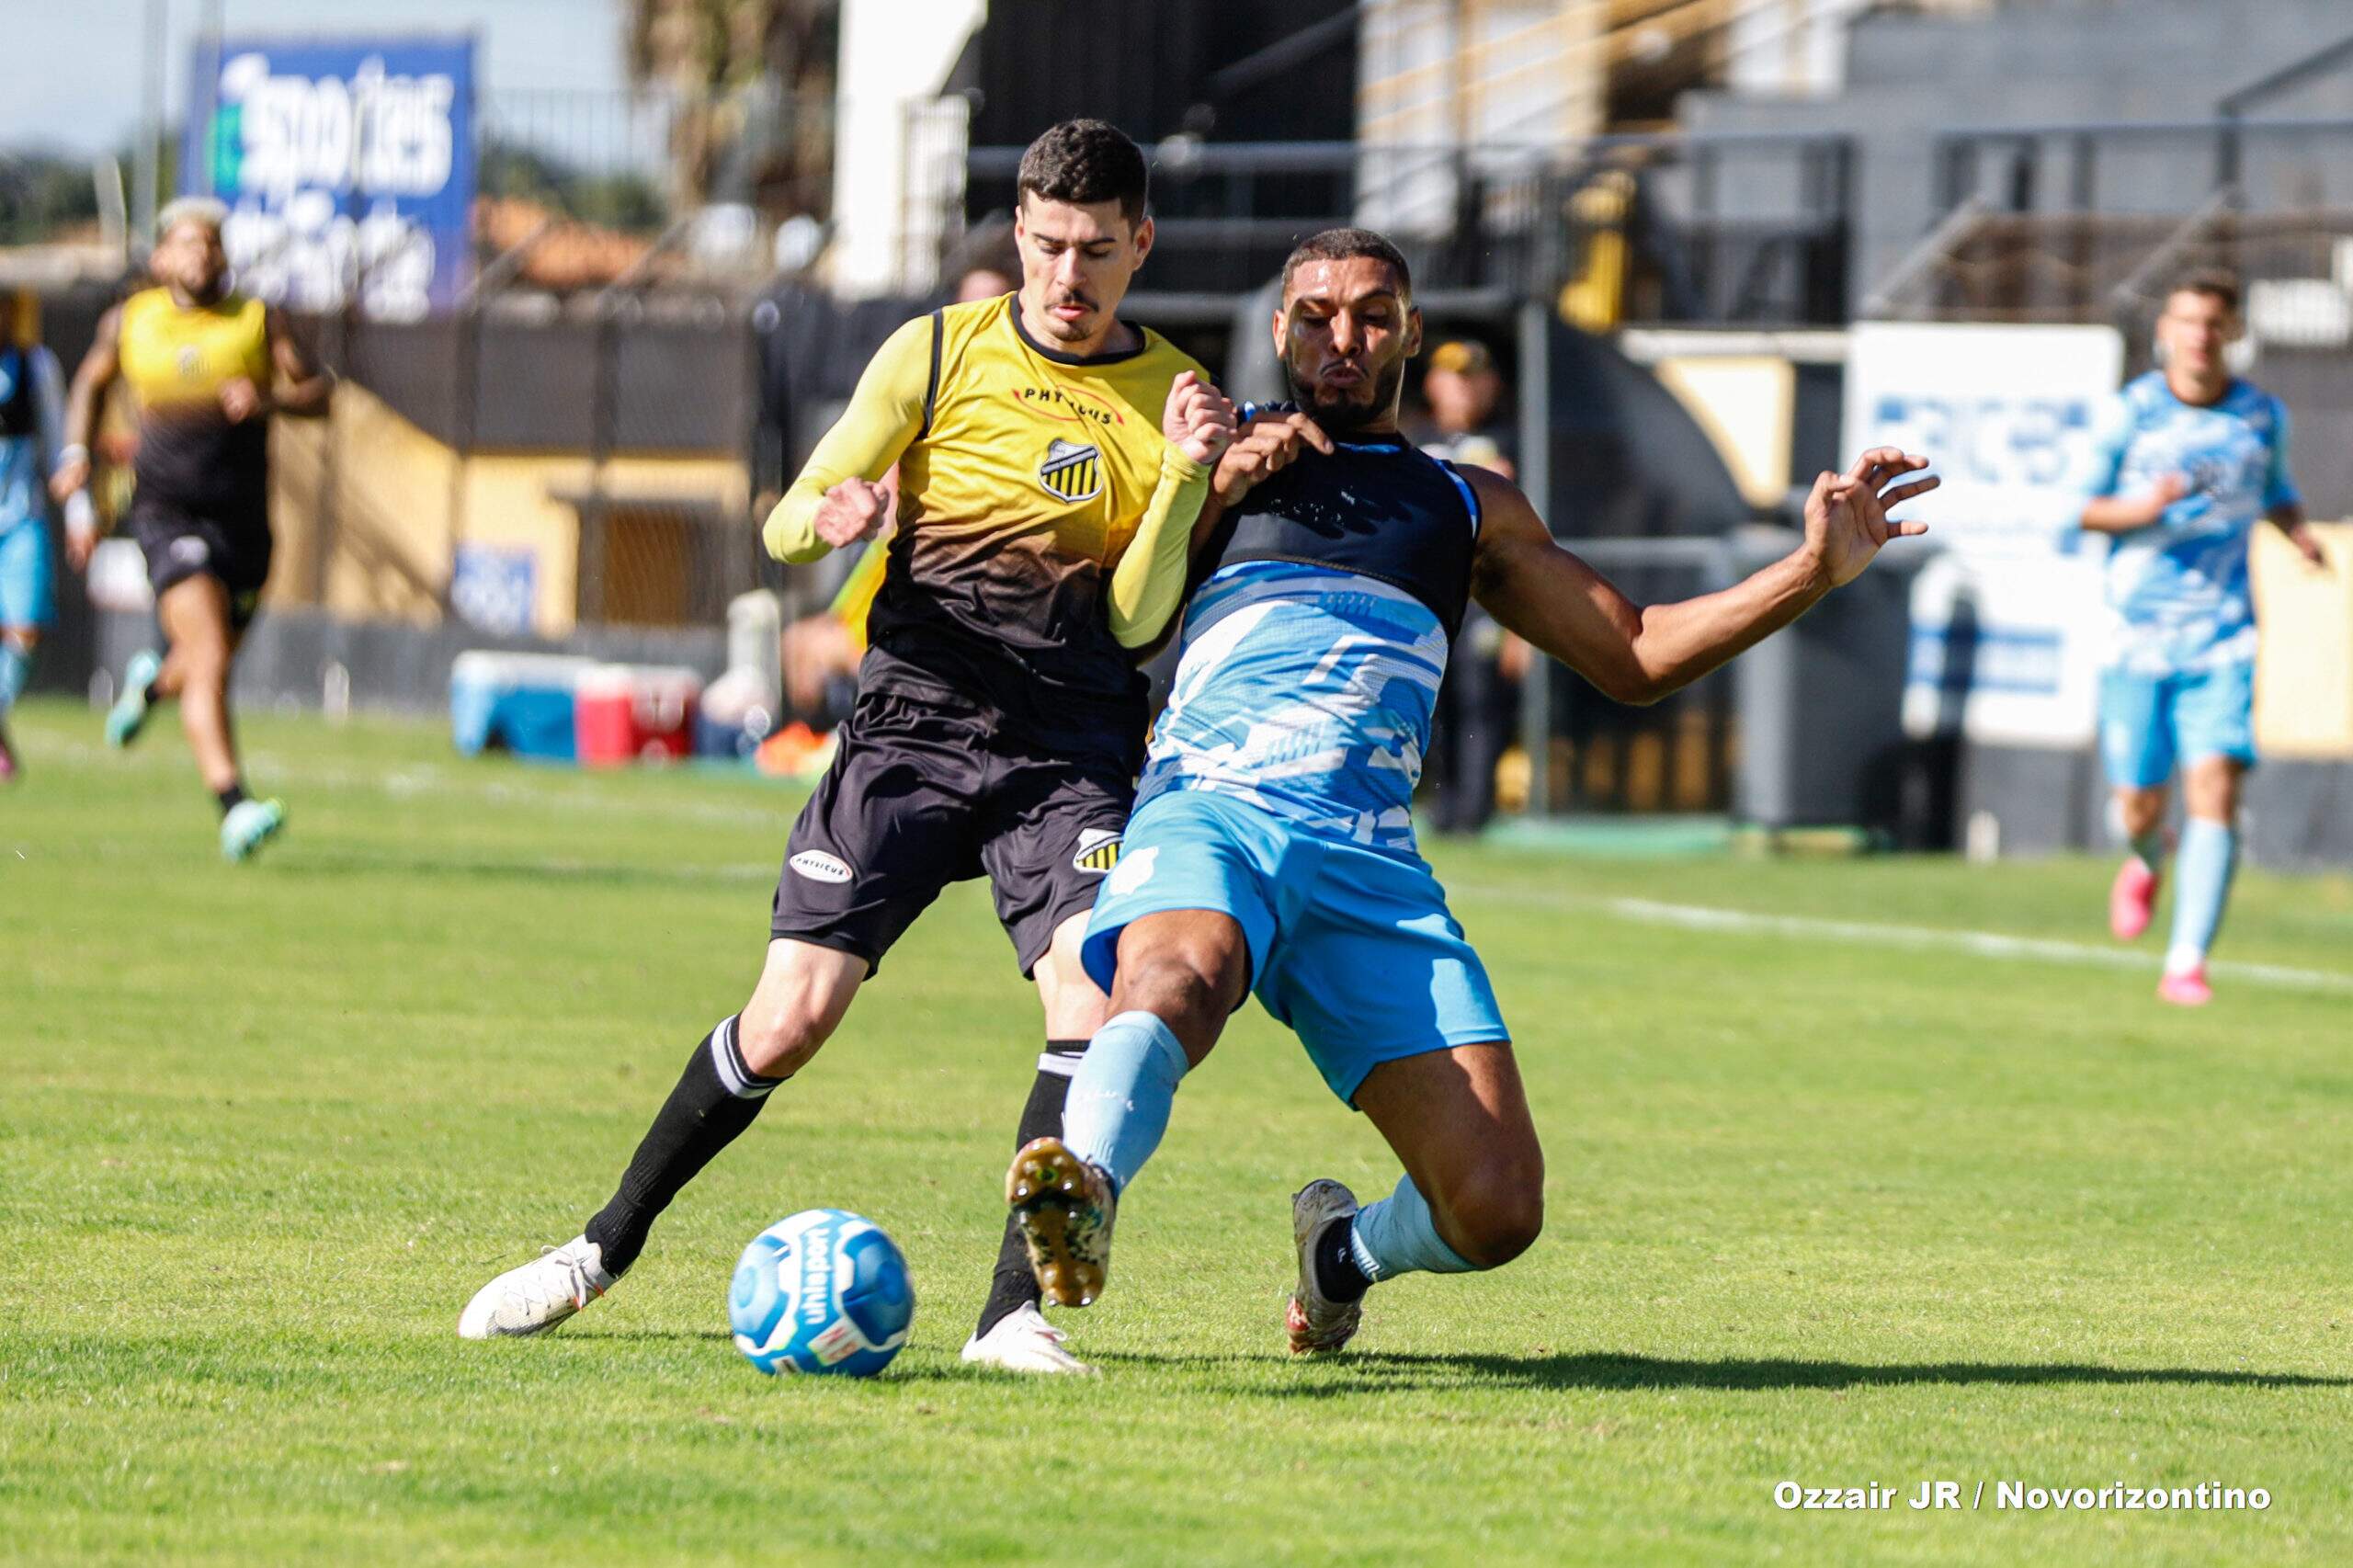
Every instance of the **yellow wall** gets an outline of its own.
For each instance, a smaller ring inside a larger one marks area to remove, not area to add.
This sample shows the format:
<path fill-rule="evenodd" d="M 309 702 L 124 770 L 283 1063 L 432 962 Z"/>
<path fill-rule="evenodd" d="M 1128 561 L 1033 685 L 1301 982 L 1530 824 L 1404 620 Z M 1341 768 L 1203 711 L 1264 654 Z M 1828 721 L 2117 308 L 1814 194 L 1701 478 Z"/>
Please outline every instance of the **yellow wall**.
<path fill-rule="evenodd" d="M 2278 529 L 2259 525 L 2254 534 L 2251 564 L 2261 642 L 2257 659 L 2255 723 L 2258 753 L 2273 757 L 2353 758 L 2353 523 L 2314 524 L 2329 560 L 2326 572 L 2313 569 Z"/>
<path fill-rule="evenodd" d="M 478 454 L 465 460 L 402 417 L 363 386 L 339 384 L 330 417 L 314 421 L 278 420 L 271 432 L 273 515 L 278 545 L 267 597 L 271 604 L 323 605 L 340 618 L 430 622 L 438 619 L 456 547 L 460 541 L 531 551 L 536 558 L 534 631 L 559 637 L 574 626 L 579 549 L 578 512 L 555 496 L 582 494 L 591 487 L 592 463 L 578 454 Z M 604 489 L 616 496 L 710 504 L 749 517 L 748 480 L 743 462 L 725 457 L 619 457 L 605 464 Z M 327 555 L 322 595 L 319 564 L 323 548 Z"/>
<path fill-rule="evenodd" d="M 1725 461 L 1744 496 L 1754 506 L 1777 508 L 1786 498 L 1790 483 L 1790 453 L 1795 406 L 1796 372 L 1791 361 L 1773 356 L 1668 358 L 1653 367 L 1659 381 L 1672 392 L 1701 426 Z"/>

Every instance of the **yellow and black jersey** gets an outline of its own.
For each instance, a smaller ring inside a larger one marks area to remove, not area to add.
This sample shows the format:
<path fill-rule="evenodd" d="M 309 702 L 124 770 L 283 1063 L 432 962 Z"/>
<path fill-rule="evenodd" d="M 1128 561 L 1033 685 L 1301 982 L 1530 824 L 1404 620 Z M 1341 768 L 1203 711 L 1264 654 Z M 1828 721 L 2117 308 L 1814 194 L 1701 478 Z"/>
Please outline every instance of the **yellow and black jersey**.
<path fill-rule="evenodd" d="M 267 391 L 272 381 L 266 304 L 233 292 L 209 305 L 183 307 L 162 287 L 132 294 L 120 307 L 118 343 L 119 371 L 138 407 L 140 429 L 135 472 L 140 501 L 201 516 L 260 514 L 267 505 L 267 421 L 261 417 L 233 424 L 221 408 L 221 389 L 232 380 L 247 379 Z"/>
<path fill-rule="evenodd" d="M 824 438 L 767 525 L 767 546 L 780 559 L 806 561 L 824 552 L 809 522 L 825 491 L 850 477 L 877 481 L 897 461 L 900 471 L 897 525 L 867 622 L 870 640 L 888 665 L 1005 707 L 1030 709 L 1059 695 L 1134 699 L 1141 687 L 1131 655 L 1112 632 L 1106 600 L 1113 573 L 1149 513 L 1165 517 L 1180 491 L 1189 506 L 1171 521 L 1187 529 L 1206 488 L 1206 474 L 1168 444 L 1160 423 L 1172 381 L 1188 369 L 1208 379 L 1195 361 L 1148 330 L 1132 349 L 1080 358 L 1036 343 L 1020 324 L 1015 295 L 950 306 L 901 326 L 873 358 L 844 417 Z"/>

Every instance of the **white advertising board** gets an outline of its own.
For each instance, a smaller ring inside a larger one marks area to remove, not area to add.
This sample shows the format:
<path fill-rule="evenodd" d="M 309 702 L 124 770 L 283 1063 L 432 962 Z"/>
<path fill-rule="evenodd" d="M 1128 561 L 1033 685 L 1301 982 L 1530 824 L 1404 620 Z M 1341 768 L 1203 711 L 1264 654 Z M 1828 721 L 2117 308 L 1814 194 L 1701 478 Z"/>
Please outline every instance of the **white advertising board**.
<path fill-rule="evenodd" d="M 1995 744 L 2070 747 L 2088 744 L 2096 733 L 2103 542 L 2075 527 L 2091 435 L 2102 403 L 2119 388 L 2124 354 L 2120 335 L 2109 327 L 1859 324 L 1851 332 L 1845 403 L 1845 453 L 1884 443 L 1929 456 L 1944 484 L 1906 509 L 1931 529 L 1923 543 L 1937 553 L 1915 582 L 1904 723 L 1915 736 L 1954 731 Z"/>

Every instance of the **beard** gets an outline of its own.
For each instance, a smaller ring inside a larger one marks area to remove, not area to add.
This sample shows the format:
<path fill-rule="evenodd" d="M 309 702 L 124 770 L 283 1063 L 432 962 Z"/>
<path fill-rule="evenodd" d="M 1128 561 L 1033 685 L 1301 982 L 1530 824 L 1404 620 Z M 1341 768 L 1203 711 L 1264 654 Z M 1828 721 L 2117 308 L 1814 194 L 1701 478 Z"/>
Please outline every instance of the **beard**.
<path fill-rule="evenodd" d="M 1372 375 L 1370 400 L 1360 404 L 1344 393 L 1318 395 L 1317 388 L 1303 380 L 1288 359 L 1283 368 L 1294 401 L 1329 435 L 1336 437 L 1353 434 L 1391 415 L 1396 408 L 1404 369 L 1404 356 L 1399 356 Z"/>

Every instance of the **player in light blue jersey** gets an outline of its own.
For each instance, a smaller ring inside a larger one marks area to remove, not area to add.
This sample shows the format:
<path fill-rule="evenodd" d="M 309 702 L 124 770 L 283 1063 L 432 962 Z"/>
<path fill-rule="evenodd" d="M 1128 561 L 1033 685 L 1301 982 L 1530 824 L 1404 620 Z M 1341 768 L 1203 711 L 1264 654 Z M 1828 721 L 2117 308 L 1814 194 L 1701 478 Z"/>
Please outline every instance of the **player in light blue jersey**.
<path fill-rule="evenodd" d="M 48 528 L 48 477 L 56 468 L 63 441 L 63 380 L 57 358 L 39 342 L 37 301 L 28 290 L 16 290 L 6 298 L 0 333 L 0 785 L 15 780 L 19 767 L 6 728 L 10 710 L 27 684 L 42 631 L 52 621 L 54 565 Z"/>
<path fill-rule="evenodd" d="M 2120 940 L 2138 937 L 2150 925 L 2164 861 L 2167 787 L 2177 766 L 2184 774 L 2186 808 L 2173 927 L 2157 994 L 2164 1001 L 2193 1006 L 2211 999 L 2204 964 L 2222 915 L 2236 853 L 2235 818 L 2242 778 L 2256 759 L 2251 719 L 2256 630 L 2248 569 L 2250 534 L 2266 519 L 2282 529 L 2314 566 L 2325 562 L 2288 471 L 2288 415 L 2279 400 L 2229 373 L 2223 351 L 2239 328 L 2237 283 L 2225 275 L 2191 276 L 2169 294 L 2156 328 L 2163 366 L 2125 386 L 2097 435 L 2081 526 L 2112 537 L 2105 581 L 2109 643 L 2100 692 L 2100 746 L 2131 853 L 2110 887 L 2110 926 Z"/>
<path fill-rule="evenodd" d="M 1300 409 L 1256 418 L 1216 470 L 1193 572 L 1204 579 L 1183 622 L 1183 653 L 1117 862 L 1096 905 L 1082 955 L 1115 1015 L 1092 1039 L 1071 1089 L 1063 1135 L 1025 1145 L 1008 1175 L 1007 1198 L 1049 1299 L 1083 1305 L 1102 1288 L 1116 1199 L 1161 1140 L 1179 1079 L 1201 1062 L 1248 993 L 1295 1031 L 1335 1094 L 1371 1118 L 1405 1168 L 1392 1196 L 1363 1207 L 1336 1181 L 1312 1181 L 1292 1201 L 1300 1274 L 1286 1325 L 1293 1352 L 1337 1349 L 1353 1333 L 1369 1286 L 1405 1271 L 1494 1268 L 1530 1245 L 1541 1222 L 1543 1160 L 1490 980 L 1415 845 L 1410 806 L 1449 647 L 1473 597 L 1500 622 L 1624 702 L 1651 702 L 1728 660 L 1861 572 L 1889 538 L 1923 529 L 1888 521 L 1884 508 L 1932 487 L 1923 460 L 1883 448 L 1813 484 L 1800 548 L 1733 588 L 1681 603 L 1641 608 L 1554 541 L 1525 494 L 1490 471 L 1439 463 L 1397 434 L 1398 383 L 1422 331 L 1404 258 L 1377 233 L 1342 229 L 1312 237 L 1291 256 L 1272 330 Z"/>

